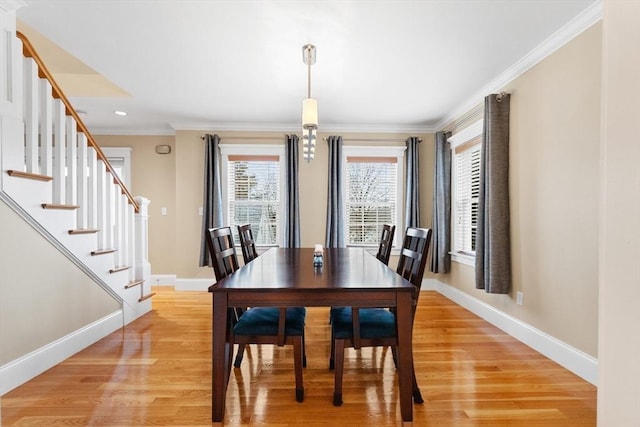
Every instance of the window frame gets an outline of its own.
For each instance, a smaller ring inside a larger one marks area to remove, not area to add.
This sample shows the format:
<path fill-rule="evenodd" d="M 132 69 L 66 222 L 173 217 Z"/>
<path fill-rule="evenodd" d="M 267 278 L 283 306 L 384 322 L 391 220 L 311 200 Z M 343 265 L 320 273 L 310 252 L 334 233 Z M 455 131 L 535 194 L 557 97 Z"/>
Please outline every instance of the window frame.
<path fill-rule="evenodd" d="M 447 139 L 450 144 L 451 154 L 451 166 L 452 170 L 451 177 L 451 222 L 450 226 L 451 230 L 451 249 L 450 253 L 452 261 L 475 267 L 475 253 L 464 252 L 459 250 L 456 246 L 457 242 L 456 227 L 455 221 L 457 217 L 457 213 L 456 209 L 457 205 L 457 181 L 456 158 L 457 156 L 455 152 L 456 148 L 464 145 L 481 136 L 483 131 L 483 120 L 478 120 Z"/>
<path fill-rule="evenodd" d="M 406 146 L 352 146 L 342 146 L 342 174 L 343 178 L 341 199 L 343 208 L 344 239 L 346 247 L 363 247 L 369 249 L 378 249 L 379 243 L 372 245 L 353 245 L 348 243 L 348 220 L 349 216 L 347 210 L 347 175 L 348 171 L 347 162 L 348 157 L 382 157 L 387 158 L 392 157 L 396 158 L 396 207 L 395 212 L 396 220 L 394 224 L 396 227 L 396 232 L 393 240 L 392 251 L 393 255 L 397 254 L 404 232 L 397 232 L 400 230 L 404 230 L 403 221 L 402 209 L 404 205 L 404 154 L 406 150 Z"/>
<path fill-rule="evenodd" d="M 229 203 L 228 186 L 229 156 L 277 156 L 280 166 L 279 181 L 280 201 L 279 212 L 282 213 L 286 197 L 285 187 L 286 173 L 285 149 L 284 145 L 250 144 L 244 144 L 219 144 L 221 159 L 221 178 L 223 213 L 223 219 L 225 224 L 231 224 L 229 213 L 230 204 Z M 275 246 L 282 247 L 284 240 L 284 214 L 280 214 L 278 222 L 278 238 Z M 266 248 L 273 247 L 273 245 L 255 245 L 260 248 Z M 237 234 L 237 230 L 232 225 L 232 231 L 235 237 Z"/>

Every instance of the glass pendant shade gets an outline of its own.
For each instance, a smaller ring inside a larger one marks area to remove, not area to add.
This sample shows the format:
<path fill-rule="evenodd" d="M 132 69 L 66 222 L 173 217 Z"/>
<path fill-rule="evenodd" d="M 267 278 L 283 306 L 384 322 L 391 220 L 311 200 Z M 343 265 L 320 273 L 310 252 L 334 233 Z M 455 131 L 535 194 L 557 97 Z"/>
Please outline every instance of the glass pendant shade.
<path fill-rule="evenodd" d="M 318 124 L 318 115 L 317 100 L 313 98 L 307 98 L 303 100 L 302 109 L 302 124 L 304 129 L 316 129 Z"/>

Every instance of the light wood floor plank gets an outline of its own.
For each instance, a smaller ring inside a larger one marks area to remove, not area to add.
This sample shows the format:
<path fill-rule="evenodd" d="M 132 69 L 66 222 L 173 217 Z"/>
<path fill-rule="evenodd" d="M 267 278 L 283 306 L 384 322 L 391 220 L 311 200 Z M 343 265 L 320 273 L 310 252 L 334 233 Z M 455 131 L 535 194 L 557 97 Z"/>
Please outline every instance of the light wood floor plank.
<path fill-rule="evenodd" d="M 211 295 L 205 292 L 176 292 L 167 287 L 158 287 L 153 302 L 153 311 L 2 397 L 1 406 L 2 426 L 211 426 Z M 435 292 L 422 292 L 413 334 L 416 372 L 426 403 L 414 406 L 414 424 L 422 426 L 532 426 L 596 426 L 596 388 L 533 350 Z M 280 426 L 313 425 L 323 426 L 358 425 L 401 426 L 396 377 L 390 350 L 386 349 L 346 350 L 345 361 L 343 407 L 332 406 L 333 373 L 328 370 L 329 335 L 328 308 L 308 309 L 306 333 L 308 365 L 304 372 L 305 400 L 302 404 L 295 401 L 292 353 L 290 349 L 267 346 L 249 346 L 241 368 L 232 372 L 227 395 L 225 426 L 259 425 Z"/>

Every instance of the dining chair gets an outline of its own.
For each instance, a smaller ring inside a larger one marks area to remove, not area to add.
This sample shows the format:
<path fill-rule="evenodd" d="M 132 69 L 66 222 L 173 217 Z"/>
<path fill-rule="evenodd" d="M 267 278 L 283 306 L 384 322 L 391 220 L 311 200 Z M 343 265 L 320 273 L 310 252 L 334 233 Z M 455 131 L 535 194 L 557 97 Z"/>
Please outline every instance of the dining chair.
<path fill-rule="evenodd" d="M 254 259 L 258 256 L 252 230 L 251 224 L 246 224 L 242 225 L 238 225 L 237 227 L 239 235 L 239 239 L 245 265 Z M 234 361 L 234 367 L 239 368 L 241 365 L 245 348 L 245 345 L 240 345 L 236 354 L 236 357 Z M 303 367 L 306 367 L 306 350 L 304 344 L 304 332 L 303 334 Z"/>
<path fill-rule="evenodd" d="M 296 400 L 301 403 L 304 399 L 303 374 L 303 339 L 306 311 L 305 307 L 253 307 L 240 312 L 236 311 L 230 313 L 232 321 L 230 326 L 229 343 L 233 348 L 234 343 L 240 345 L 255 344 L 269 344 L 281 346 L 289 345 L 293 346 L 296 389 Z M 221 227 L 207 230 L 206 238 L 217 282 L 233 273 L 239 268 L 232 233 L 230 227 Z"/>
<path fill-rule="evenodd" d="M 375 257 L 386 265 L 388 265 L 389 260 L 391 253 L 396 226 L 395 225 L 383 224 L 382 229 L 382 233 L 381 237 L 378 251 Z"/>
<path fill-rule="evenodd" d="M 251 226 L 251 224 L 246 224 L 242 225 L 237 226 L 239 237 L 240 244 L 244 261 L 245 265 L 246 264 L 254 259 L 258 256 Z"/>
<path fill-rule="evenodd" d="M 397 341 L 395 309 L 375 308 L 335 307 L 331 309 L 332 346 L 334 350 L 330 357 L 330 367 L 334 367 L 335 373 L 333 404 L 337 406 L 342 405 L 342 388 L 344 365 L 344 348 L 352 348 L 359 349 L 363 347 L 390 346 L 395 354 L 397 349 Z M 431 229 L 415 228 L 407 228 L 402 247 L 396 272 L 415 286 L 412 319 L 414 318 L 432 234 Z M 424 403 L 416 380 L 414 368 L 413 374 L 413 399 L 415 403 Z"/>

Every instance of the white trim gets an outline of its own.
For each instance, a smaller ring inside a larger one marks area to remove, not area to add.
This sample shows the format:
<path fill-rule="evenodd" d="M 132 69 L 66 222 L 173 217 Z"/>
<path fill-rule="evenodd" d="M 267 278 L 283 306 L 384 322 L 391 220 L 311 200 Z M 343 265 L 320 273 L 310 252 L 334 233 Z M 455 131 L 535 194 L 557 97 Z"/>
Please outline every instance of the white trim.
<path fill-rule="evenodd" d="M 395 224 L 396 230 L 392 247 L 400 248 L 401 243 L 402 233 L 396 232 L 403 229 L 403 208 L 405 203 L 403 197 L 405 193 L 404 188 L 404 155 L 406 150 L 406 146 L 382 146 L 342 145 L 342 157 L 341 161 L 342 165 L 342 204 L 343 208 L 344 240 L 348 246 L 348 230 L 346 226 L 348 223 L 347 212 L 346 208 L 347 204 L 346 198 L 347 192 L 347 157 L 351 156 L 358 157 L 396 157 L 396 175 L 397 179 L 396 186 L 396 210 L 395 214 L 396 218 Z"/>
<path fill-rule="evenodd" d="M 465 143 L 470 140 L 479 136 L 482 134 L 483 130 L 484 120 L 478 120 L 469 125 L 455 134 L 446 139 L 450 144 L 451 151 L 453 150 L 458 146 Z"/>
<path fill-rule="evenodd" d="M 176 291 L 207 291 L 210 286 L 216 282 L 215 278 L 213 277 L 209 279 L 188 279 L 178 278 L 176 279 L 175 288 Z"/>
<path fill-rule="evenodd" d="M 154 286 L 176 286 L 176 274 L 152 274 L 150 277 L 151 284 Z"/>
<path fill-rule="evenodd" d="M 522 321 L 491 306 L 451 286 L 434 279 L 423 279 L 422 290 L 433 290 L 439 293 L 515 338 L 592 384 L 597 386 L 598 360 L 591 356 Z"/>
<path fill-rule="evenodd" d="M 602 19 L 603 13 L 603 7 L 602 0 L 597 0 L 576 17 L 554 33 L 540 44 L 469 98 L 470 99 L 448 114 L 433 127 L 441 129 L 470 110 L 475 106 L 483 101 L 484 97 L 489 94 L 497 91 L 524 73 L 583 32 Z"/>
<path fill-rule="evenodd" d="M 221 165 L 222 199 L 222 204 L 225 208 L 223 211 L 223 223 L 230 224 L 229 216 L 228 189 L 228 157 L 231 155 L 265 155 L 278 156 L 280 165 L 279 169 L 280 173 L 280 212 L 278 236 L 278 245 L 283 246 L 284 242 L 285 217 L 284 212 L 284 207 L 286 196 L 286 164 L 284 138 L 282 144 L 252 144 L 242 143 L 240 138 L 238 143 L 230 144 L 218 144 L 222 158 Z M 264 139 L 269 141 L 269 138 Z"/>
<path fill-rule="evenodd" d="M 169 125 L 176 131 L 193 131 L 191 130 L 216 132 L 227 131 L 256 131 L 281 132 L 284 134 L 292 133 L 300 136 L 301 128 L 300 123 L 250 123 L 228 122 L 173 122 Z M 433 133 L 438 129 L 432 125 L 425 125 L 377 124 L 373 123 L 369 124 L 324 124 L 320 123 L 318 131 L 324 133 L 406 133 L 410 134 L 417 133 Z"/>
<path fill-rule="evenodd" d="M 475 267 L 475 256 L 474 256 L 467 254 L 455 252 L 450 252 L 451 260 L 455 262 L 459 263 L 473 267 Z"/>
<path fill-rule="evenodd" d="M 78 352 L 95 343 L 123 326 L 123 313 L 121 309 L 102 318 L 30 353 L 0 367 L 0 396 L 25 383 Z"/>

